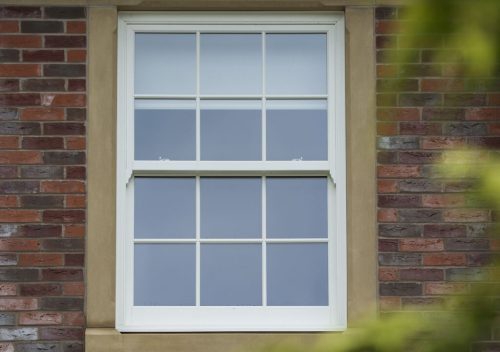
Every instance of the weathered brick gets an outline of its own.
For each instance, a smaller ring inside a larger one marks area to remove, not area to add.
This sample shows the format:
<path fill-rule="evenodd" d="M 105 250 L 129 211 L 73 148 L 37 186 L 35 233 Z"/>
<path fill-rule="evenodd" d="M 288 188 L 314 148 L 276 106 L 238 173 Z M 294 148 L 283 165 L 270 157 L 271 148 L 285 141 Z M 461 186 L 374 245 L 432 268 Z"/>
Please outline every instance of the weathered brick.
<path fill-rule="evenodd" d="M 425 179 L 421 180 L 403 180 L 399 181 L 399 190 L 402 192 L 437 192 L 441 191 L 442 187 L 442 183 L 439 181 Z"/>
<path fill-rule="evenodd" d="M 65 264 L 65 266 L 83 266 L 84 264 L 84 254 L 80 253 L 68 253 L 70 254 L 65 254 L 64 260 Z"/>
<path fill-rule="evenodd" d="M 70 121 L 85 121 L 86 117 L 86 109 L 76 108 L 67 108 L 66 110 L 67 120 Z"/>
<path fill-rule="evenodd" d="M 20 344 L 16 344 L 16 352 L 59 352 L 59 344 L 51 343 L 24 343 Z"/>
<path fill-rule="evenodd" d="M 429 164 L 434 163 L 440 160 L 442 156 L 441 152 L 417 151 L 405 151 L 399 153 L 399 160 L 401 163 L 414 164 Z"/>
<path fill-rule="evenodd" d="M 69 239 L 47 239 L 43 241 L 42 246 L 44 250 L 51 251 L 80 251 L 84 250 L 84 241 L 81 239 L 76 239 L 71 238 Z"/>
<path fill-rule="evenodd" d="M 82 340 L 84 335 L 84 329 L 80 328 L 68 328 L 42 327 L 40 330 L 40 338 L 43 340 Z"/>
<path fill-rule="evenodd" d="M 400 133 L 403 135 L 440 135 L 442 132 L 441 124 L 437 123 L 410 122 L 401 122 L 399 128 L 400 126 Z"/>
<path fill-rule="evenodd" d="M 424 293 L 428 295 L 441 295 L 458 294 L 462 294 L 467 292 L 468 288 L 467 284 L 461 283 L 435 282 L 428 282 L 424 284 Z"/>
<path fill-rule="evenodd" d="M 0 18 L 41 18 L 41 11 L 40 7 L 17 6 L 2 6 L 0 9 Z"/>
<path fill-rule="evenodd" d="M 54 269 L 50 268 L 48 269 L 42 269 L 42 280 L 62 282 L 63 281 L 83 281 L 83 269 Z M 62 263 L 62 257 L 61 260 Z"/>
<path fill-rule="evenodd" d="M 84 352 L 84 347 L 82 343 L 78 342 L 69 342 L 63 344 L 63 352 Z M 482 352 L 486 352 L 488 351 L 484 351 Z"/>
<path fill-rule="evenodd" d="M 0 210 L 0 222 L 39 222 L 41 218 L 39 212 L 34 210 L 27 210 L 24 209 L 20 210 Z M 1 242 L 0 245 L 1 248 Z"/>
<path fill-rule="evenodd" d="M 81 193 L 85 192 L 85 183 L 78 181 L 41 181 L 41 191 L 47 193 Z"/>
<path fill-rule="evenodd" d="M 396 180 L 384 179 L 377 181 L 377 189 L 379 193 L 394 193 L 398 191 L 397 182 Z"/>
<path fill-rule="evenodd" d="M 401 137 L 400 135 L 395 137 L 379 137 L 377 143 L 378 148 L 383 149 L 419 149 L 419 137 L 409 136 Z"/>
<path fill-rule="evenodd" d="M 21 166 L 21 177 L 25 178 L 34 179 L 58 179 L 64 177 L 64 168 L 60 166 Z"/>
<path fill-rule="evenodd" d="M 397 17 L 397 8 L 393 7 L 377 7 L 375 10 L 375 18 L 378 19 L 396 19 Z"/>
<path fill-rule="evenodd" d="M 463 180 L 453 181 L 446 181 L 444 184 L 444 191 L 447 192 L 462 192 L 471 191 L 476 187 L 476 183 L 473 181 L 469 180 L 465 180 L 461 179 Z"/>
<path fill-rule="evenodd" d="M 15 314 L 11 313 L 0 313 L 0 325 L 5 326 L 12 325 L 16 325 L 16 318 Z M 1 347 L 0 346 L 0 351 L 2 351 Z"/>
<path fill-rule="evenodd" d="M 440 238 L 451 237 L 461 237 L 466 235 L 466 226 L 461 224 L 425 224 L 424 227 L 424 237 L 436 237 Z"/>
<path fill-rule="evenodd" d="M 417 91 L 418 89 L 418 79 L 378 79 L 376 88 L 378 92 L 388 92 Z"/>
<path fill-rule="evenodd" d="M 69 79 L 68 82 L 68 91 L 79 91 L 81 92 L 86 90 L 86 80 L 84 79 Z"/>
<path fill-rule="evenodd" d="M 3 281 L 20 282 L 33 281 L 37 281 L 39 276 L 39 271 L 36 269 L 0 269 L 0 279 Z M 32 308 L 35 309 L 37 308 Z"/>
<path fill-rule="evenodd" d="M 416 108 L 377 108 L 377 119 L 385 121 L 414 121 L 419 119 L 419 110 Z"/>
<path fill-rule="evenodd" d="M 378 195 L 378 206 L 381 207 L 406 208 L 412 208 L 421 206 L 421 197 L 418 195 Z"/>
<path fill-rule="evenodd" d="M 86 48 L 86 36 L 72 35 L 71 36 L 65 35 L 56 35 L 52 36 L 48 34 L 45 38 L 45 48 Z M 1 41 L 0 44 L 1 46 Z"/>
<path fill-rule="evenodd" d="M 26 108 L 21 111 L 21 117 L 20 115 L 21 120 L 40 121 L 60 120 L 64 120 L 64 108 Z"/>
<path fill-rule="evenodd" d="M 420 311 L 424 310 L 433 311 L 443 309 L 444 305 L 444 298 L 440 297 L 402 297 L 402 305 L 403 309 L 408 310 Z"/>
<path fill-rule="evenodd" d="M 422 294 L 422 284 L 418 283 L 381 283 L 379 286 L 379 294 L 382 296 L 417 296 Z"/>
<path fill-rule="evenodd" d="M 430 266 L 461 266 L 466 265 L 466 258 L 465 254 L 461 253 L 434 253 L 430 254 L 425 254 L 423 258 L 423 264 Z"/>
<path fill-rule="evenodd" d="M 14 94 L 0 94 L 0 106 L 10 106 L 14 107 L 29 106 L 38 105 L 41 103 L 41 99 L 40 94 L 36 93 L 16 93 Z"/>
<path fill-rule="evenodd" d="M 51 149 L 64 149 L 64 139 L 60 137 L 24 137 L 22 141 L 22 148 L 27 149 L 46 149 L 44 150 Z"/>
<path fill-rule="evenodd" d="M 24 208 L 32 208 L 36 209 L 53 208 L 62 208 L 64 204 L 64 198 L 60 196 L 22 196 L 21 199 L 21 206 Z"/>
<path fill-rule="evenodd" d="M 0 149 L 17 149 L 19 146 L 19 137 L 15 136 L 0 136 Z"/>
<path fill-rule="evenodd" d="M 54 237 L 60 237 L 62 233 L 62 225 L 43 225 L 37 224 L 35 225 L 23 225 L 19 227 L 18 232 L 19 235 L 25 237 L 33 237 L 37 238 Z"/>
<path fill-rule="evenodd" d="M 414 165 L 382 165 L 377 168 L 379 178 L 380 177 L 406 178 L 415 177 L 419 177 L 421 174 L 421 170 L 420 166 Z"/>
<path fill-rule="evenodd" d="M 447 281 L 453 281 L 451 282 L 458 281 L 483 281 L 487 280 L 489 275 L 487 270 L 483 268 L 451 268 L 446 270 L 446 277 Z"/>
<path fill-rule="evenodd" d="M 389 93 L 385 93 L 383 94 L 377 94 L 376 97 L 376 102 L 378 107 L 393 107 L 397 106 L 397 94 L 392 93 L 388 94 Z"/>
<path fill-rule="evenodd" d="M 17 285 L 12 283 L 0 283 L 0 296 L 12 296 L 16 295 L 17 291 Z"/>
<path fill-rule="evenodd" d="M 423 149 L 456 149 L 462 147 L 467 143 L 464 137 L 435 136 L 437 137 L 423 137 L 422 141 L 422 145 Z"/>
<path fill-rule="evenodd" d="M 83 310 L 83 298 L 63 297 L 42 297 L 40 300 L 40 308 L 44 310 L 55 310 L 60 311 L 79 310 Z"/>
<path fill-rule="evenodd" d="M 86 94 L 52 94 L 46 93 L 41 95 L 41 103 L 43 106 L 58 107 L 82 107 L 86 105 Z"/>
<path fill-rule="evenodd" d="M 17 235 L 18 229 L 19 226 L 14 224 L 0 224 L 0 237 L 9 237 Z"/>
<path fill-rule="evenodd" d="M 491 233 L 492 227 L 490 224 L 483 224 L 477 223 L 479 224 L 468 224 L 466 225 L 467 231 L 467 237 L 485 237 L 489 235 Z"/>
<path fill-rule="evenodd" d="M 444 133 L 448 135 L 457 136 L 478 136 L 487 135 L 488 131 L 488 127 L 485 123 L 465 122 L 456 122 L 452 123 L 444 124 Z"/>
<path fill-rule="evenodd" d="M 439 208 L 442 207 L 460 207 L 465 205 L 465 196 L 462 194 L 434 194 L 430 195 L 422 195 L 422 205 L 425 207 Z"/>
<path fill-rule="evenodd" d="M 62 266 L 64 262 L 62 254 L 57 254 L 35 253 L 28 254 L 19 254 L 19 265 L 22 266 L 34 267 L 49 266 Z M 45 279 L 44 271 L 42 271 L 42 279 Z"/>
<path fill-rule="evenodd" d="M 472 267 L 477 266 L 481 267 L 489 265 L 494 264 L 496 259 L 497 259 L 498 253 L 497 255 L 498 249 L 496 248 L 492 248 L 496 253 L 494 254 L 490 252 L 474 253 L 468 253 L 467 256 L 467 265 Z"/>
<path fill-rule="evenodd" d="M 422 119 L 425 120 L 441 121 L 460 120 L 465 120 L 465 114 L 466 110 L 461 108 L 424 108 L 422 111 Z"/>
<path fill-rule="evenodd" d="M 422 227 L 417 225 L 401 224 L 379 224 L 379 236 L 384 237 L 417 237 L 421 236 L 422 232 Z"/>
<path fill-rule="evenodd" d="M 437 77 L 441 76 L 442 72 L 441 65 L 432 63 L 427 63 L 423 64 L 415 63 L 407 64 L 403 63 L 397 68 L 399 68 L 398 72 L 401 76 L 406 77 Z"/>
<path fill-rule="evenodd" d="M 403 93 L 399 95 L 399 101 L 398 106 L 438 106 L 442 104 L 442 98 L 441 94 L 433 93 Z"/>
<path fill-rule="evenodd" d="M 18 109 L 16 108 L 1 108 L 0 106 L 0 121 L 8 121 L 17 120 L 18 118 Z"/>
<path fill-rule="evenodd" d="M 63 123 L 48 123 L 44 124 L 43 134 L 47 135 L 85 135 L 86 131 L 85 125 L 83 123 L 71 122 L 67 122 Z"/>
<path fill-rule="evenodd" d="M 484 94 L 465 93 L 455 94 L 450 93 L 444 95 L 444 106 L 461 106 L 466 107 L 477 106 L 481 106 L 486 105 L 486 95 Z"/>
<path fill-rule="evenodd" d="M 1 255 L 0 256 L 0 266 L 10 266 L 17 265 L 18 262 L 15 254 L 3 254 Z"/>
<path fill-rule="evenodd" d="M 65 91 L 65 81 L 62 79 L 28 79 L 22 81 L 21 88 L 24 91 Z"/>
<path fill-rule="evenodd" d="M 449 238 L 445 240 L 445 248 L 448 250 L 464 251 L 485 250 L 489 250 L 489 240 L 482 238 Z"/>
<path fill-rule="evenodd" d="M 377 125 L 377 135 L 380 136 L 390 136 L 397 135 L 398 133 L 398 124 L 393 122 L 378 122 Z"/>
<path fill-rule="evenodd" d="M 64 50 L 52 50 L 40 49 L 38 50 L 23 50 L 22 55 L 24 63 L 25 62 L 64 62 Z"/>
<path fill-rule="evenodd" d="M 0 122 L 0 134 L 9 135 L 36 135 L 41 133 L 40 124 L 32 122 L 14 122 L 8 121 L 6 122 Z"/>
<path fill-rule="evenodd" d="M 443 218 L 445 222 L 485 222 L 489 221 L 489 211 L 482 209 L 450 209 L 443 212 Z"/>
<path fill-rule="evenodd" d="M 43 160 L 45 164 L 67 165 L 80 164 L 84 164 L 86 159 L 84 152 L 75 152 L 45 152 L 43 155 Z"/>
<path fill-rule="evenodd" d="M 406 266 L 421 265 L 422 255 L 417 253 L 380 253 L 378 257 L 379 263 L 380 265 L 395 266 Z"/>
<path fill-rule="evenodd" d="M 0 79 L 0 92 L 14 92 L 19 91 L 20 86 L 19 84 L 19 80 L 17 79 Z"/>
<path fill-rule="evenodd" d="M 79 326 L 83 326 L 85 323 L 85 318 L 83 312 L 64 312 L 63 315 L 63 320 L 65 325 Z"/>
<path fill-rule="evenodd" d="M 463 91 L 465 84 L 464 80 L 460 79 L 438 79 L 421 79 L 421 91 L 426 92 L 444 92 L 459 91 Z"/>
<path fill-rule="evenodd" d="M 420 54 L 418 50 L 411 49 L 399 50 L 388 49 L 384 50 L 377 50 L 376 55 L 376 63 L 401 63 L 405 62 L 410 63 L 418 63 Z"/>
<path fill-rule="evenodd" d="M 400 220 L 402 222 L 427 223 L 438 222 L 442 221 L 442 214 L 440 210 L 416 209 L 402 209 L 398 211 Z"/>
<path fill-rule="evenodd" d="M 19 318 L 19 325 L 57 325 L 62 323 L 63 317 L 61 313 L 49 312 L 23 312 L 25 313 L 20 313 Z"/>
<path fill-rule="evenodd" d="M 42 47 L 42 37 L 34 35 L 2 35 L 0 38 L 0 48 L 38 48 Z"/>
<path fill-rule="evenodd" d="M 0 328 L 0 340 L 5 341 L 31 340 L 37 340 L 39 337 L 38 332 L 38 328 L 30 328 L 25 327 L 21 328 Z"/>
<path fill-rule="evenodd" d="M 64 19 L 78 19 L 86 17 L 86 12 L 84 7 L 45 7 L 44 12 L 45 18 Z"/>
<path fill-rule="evenodd" d="M 20 284 L 20 292 L 21 296 L 58 296 L 62 294 L 62 289 L 60 284 L 53 284 L 44 283 L 40 284 Z M 40 307 L 43 308 L 43 303 Z"/>
<path fill-rule="evenodd" d="M 440 281 L 444 279 L 444 271 L 441 269 L 434 269 L 414 268 L 409 269 L 400 269 L 400 279 L 404 281 Z"/>
<path fill-rule="evenodd" d="M 0 192 L 6 194 L 31 193 L 35 193 L 39 192 L 39 181 L 26 181 L 0 181 Z"/>
<path fill-rule="evenodd" d="M 85 287 L 83 282 L 67 282 L 63 283 L 63 294 L 66 296 L 84 296 L 85 292 Z"/>
<path fill-rule="evenodd" d="M 378 242 L 378 248 L 379 252 L 393 252 L 398 251 L 398 242 L 397 240 L 389 239 L 379 239 Z"/>
<path fill-rule="evenodd" d="M 399 269 L 390 267 L 380 267 L 378 273 L 378 277 L 380 281 L 398 281 L 399 279 Z"/>
<path fill-rule="evenodd" d="M 398 218 L 397 211 L 397 209 L 379 209 L 377 212 L 377 218 L 379 222 L 397 222 Z"/>
<path fill-rule="evenodd" d="M 418 252 L 437 251 L 442 251 L 444 248 L 444 244 L 442 240 L 438 239 L 410 239 L 404 238 L 400 240 L 400 251 Z"/>

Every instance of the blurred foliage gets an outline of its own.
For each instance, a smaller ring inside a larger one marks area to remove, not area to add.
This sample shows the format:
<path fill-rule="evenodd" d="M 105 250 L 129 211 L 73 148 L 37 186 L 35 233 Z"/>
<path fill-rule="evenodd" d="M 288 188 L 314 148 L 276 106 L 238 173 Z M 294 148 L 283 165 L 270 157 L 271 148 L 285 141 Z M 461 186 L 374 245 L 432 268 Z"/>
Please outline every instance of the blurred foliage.
<path fill-rule="evenodd" d="M 367 322 L 342 334 L 324 334 L 314 345 L 305 347 L 299 344 L 269 346 L 265 351 L 270 352 L 444 352 L 469 352 L 473 343 L 488 337 L 497 320 L 499 285 L 499 270 L 495 262 L 487 270 L 487 280 L 477 278 L 468 286 L 472 289 L 466 294 L 449 297 L 442 306 L 420 307 L 411 311 L 395 312 L 376 320 Z M 500 75 L 500 0 L 416 0 L 411 7 L 400 9 L 400 18 L 404 24 L 399 41 L 399 48 L 434 48 L 433 62 L 459 62 L 464 75 L 488 77 L 494 74 Z M 474 180 L 474 187 L 471 191 L 477 206 L 490 208 L 500 214 L 500 158 L 486 150 L 464 150 L 445 153 L 443 164 L 437 166 L 440 177 Z M 405 63 L 405 57 L 396 52 L 400 63 Z"/>
<path fill-rule="evenodd" d="M 409 48 L 417 48 L 424 42 L 426 48 L 436 48 L 433 62 L 449 62 L 455 59 L 461 62 L 465 75 L 485 77 L 500 73 L 500 0 L 416 0 L 401 18 L 404 22 L 403 29 L 405 36 L 401 38 L 400 47 Z M 455 53 L 459 57 L 452 57 Z M 441 50 L 440 47 L 447 48 Z"/>

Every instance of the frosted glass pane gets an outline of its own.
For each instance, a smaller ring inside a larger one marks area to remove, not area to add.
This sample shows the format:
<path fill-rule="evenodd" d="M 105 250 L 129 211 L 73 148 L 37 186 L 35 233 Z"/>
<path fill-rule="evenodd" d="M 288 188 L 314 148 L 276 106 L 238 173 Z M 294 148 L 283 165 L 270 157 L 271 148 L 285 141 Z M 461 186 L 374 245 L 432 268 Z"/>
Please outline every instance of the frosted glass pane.
<path fill-rule="evenodd" d="M 135 238 L 195 238 L 195 178 L 160 178 L 136 177 L 134 183 L 134 215 L 134 228 Z"/>
<path fill-rule="evenodd" d="M 212 306 L 253 306 L 262 304 L 262 273 L 261 244 L 201 244 L 201 289 L 200 293 L 201 305 Z"/>
<path fill-rule="evenodd" d="M 328 249 L 326 243 L 314 244 L 304 244 L 267 244 L 267 301 L 269 306 L 324 306 L 328 305 Z"/>
<path fill-rule="evenodd" d="M 262 38 L 260 34 L 202 34 L 200 40 L 200 85 L 202 94 L 260 94 L 262 90 Z"/>
<path fill-rule="evenodd" d="M 266 108 L 267 124 L 266 132 L 267 144 L 267 160 L 291 160 L 295 159 L 308 160 L 326 160 L 328 147 L 327 136 L 327 109 L 325 101 L 268 101 Z"/>
<path fill-rule="evenodd" d="M 266 94 L 326 94 L 327 90 L 327 47 L 326 34 L 268 34 L 266 37 Z"/>
<path fill-rule="evenodd" d="M 196 263 L 195 250 L 195 245 L 189 244 L 136 244 L 134 252 L 134 306 L 191 306 L 195 305 L 196 290 L 195 291 L 196 280 L 195 267 Z"/>
<path fill-rule="evenodd" d="M 201 223 L 201 238 L 257 238 L 261 237 L 261 196 L 262 178 L 215 178 L 207 177 L 200 180 L 200 197 L 201 207 L 200 211 Z"/>
<path fill-rule="evenodd" d="M 196 39 L 195 34 L 138 33 L 135 37 L 135 94 L 194 94 L 196 91 Z"/>
<path fill-rule="evenodd" d="M 161 101 L 147 101 L 136 104 L 135 117 L 135 160 L 195 160 L 196 156 L 196 112 L 194 102 L 179 102 L 182 104 L 177 105 L 173 101 L 161 108 Z M 147 103 L 153 103 L 148 106 Z"/>
<path fill-rule="evenodd" d="M 252 101 L 247 102 L 239 101 L 207 101 L 201 103 L 201 160 L 261 160 L 262 156 L 261 135 L 261 106 L 260 102 Z"/>
<path fill-rule="evenodd" d="M 327 179 L 323 177 L 319 178 L 296 178 L 268 177 L 266 182 L 267 198 L 267 236 L 270 238 L 327 238 L 328 227 L 327 216 Z"/>

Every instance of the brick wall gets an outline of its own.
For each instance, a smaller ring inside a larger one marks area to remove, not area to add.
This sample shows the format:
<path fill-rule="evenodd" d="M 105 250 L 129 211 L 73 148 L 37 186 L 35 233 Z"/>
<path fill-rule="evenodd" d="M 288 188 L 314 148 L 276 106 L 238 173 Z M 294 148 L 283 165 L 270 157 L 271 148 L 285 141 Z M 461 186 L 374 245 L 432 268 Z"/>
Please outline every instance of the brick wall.
<path fill-rule="evenodd" d="M 84 286 L 83 281 L 86 186 L 85 150 L 86 90 L 86 12 L 84 8 L 41 7 L 0 7 L 0 266 L 0 352 L 39 351 L 72 352 L 82 351 L 84 318 L 83 309 Z"/>
<path fill-rule="evenodd" d="M 425 309 L 429 304 L 440 303 L 444 295 L 467 291 L 472 281 L 484 277 L 485 272 L 481 265 L 487 262 L 490 245 L 487 234 L 491 219 L 490 210 L 482 208 L 473 208 L 466 192 L 471 186 L 470 179 L 445 179 L 431 165 L 440 160 L 445 150 L 468 145 L 480 146 L 495 149 L 500 148 L 500 79 L 488 78 L 464 78 L 451 48 L 449 57 L 436 63 L 430 59 L 435 49 L 423 40 L 420 47 L 409 48 L 401 45 L 405 42 L 399 33 L 401 21 L 397 8 L 377 8 L 376 13 L 377 81 L 378 188 L 380 310 L 384 312 L 403 309 Z M 412 62 L 397 67 L 398 56 L 388 55 L 393 50 L 405 51 Z"/>

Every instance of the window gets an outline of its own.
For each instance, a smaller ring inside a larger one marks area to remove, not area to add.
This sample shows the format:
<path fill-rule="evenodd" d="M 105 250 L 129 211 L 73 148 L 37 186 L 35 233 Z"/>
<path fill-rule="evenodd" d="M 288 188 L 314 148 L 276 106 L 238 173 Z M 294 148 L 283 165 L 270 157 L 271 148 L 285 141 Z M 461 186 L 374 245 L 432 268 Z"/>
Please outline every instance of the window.
<path fill-rule="evenodd" d="M 121 13 L 119 26 L 117 201 L 117 329 L 121 331 L 321 331 L 345 329 L 346 320 L 345 149 L 343 16 L 335 13 L 179 13 L 141 14 Z"/>

